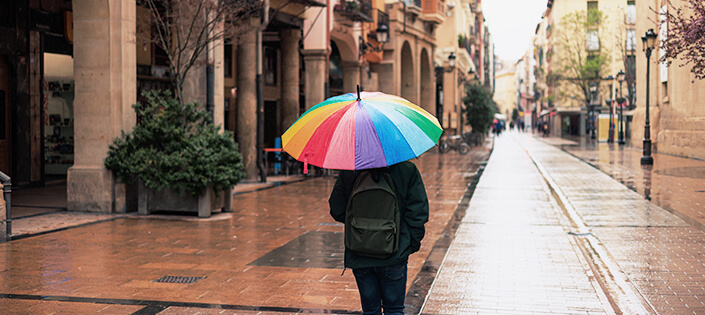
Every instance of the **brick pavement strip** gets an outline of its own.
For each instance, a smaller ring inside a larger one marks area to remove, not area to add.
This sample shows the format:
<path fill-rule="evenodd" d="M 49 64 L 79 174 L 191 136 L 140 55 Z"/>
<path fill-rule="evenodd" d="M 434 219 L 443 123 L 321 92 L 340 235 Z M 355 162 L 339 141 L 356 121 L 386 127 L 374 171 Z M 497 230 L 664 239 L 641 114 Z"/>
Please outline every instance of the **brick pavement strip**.
<path fill-rule="evenodd" d="M 132 310 L 134 306 L 150 307 L 164 306 L 169 313 L 192 313 L 191 309 L 205 310 L 214 309 L 233 311 L 238 313 L 348 313 L 360 311 L 359 298 L 354 279 L 350 270 L 341 276 L 342 244 L 334 241 L 344 229 L 329 217 L 327 199 L 336 178 L 328 177 L 310 179 L 270 189 L 234 195 L 234 213 L 218 219 L 208 220 L 180 220 L 157 216 L 146 217 L 129 216 L 49 233 L 30 236 L 0 244 L 0 305 L 27 305 L 40 309 L 56 309 L 68 313 L 91 313 L 111 305 L 117 309 Z M 473 179 L 474 171 L 488 153 L 487 148 L 479 147 L 468 155 L 428 153 L 413 161 L 419 166 L 430 198 L 431 216 L 420 252 L 411 256 L 409 263 L 409 278 L 414 279 L 437 241 L 444 237 L 443 231 Z M 165 276 L 206 277 L 192 284 L 157 283 L 153 281 Z M 87 311 L 81 311 L 85 303 L 91 304 Z"/>
<path fill-rule="evenodd" d="M 601 242 L 642 296 L 652 305 L 656 312 L 663 314 L 705 314 L 705 256 L 705 236 L 700 227 L 689 224 L 679 217 L 644 199 L 641 195 L 595 168 L 553 147 L 535 140 L 529 140 L 529 149 L 545 168 L 596 238 Z M 686 205 L 693 205 L 692 195 L 675 194 L 670 201 L 676 203 L 680 200 Z M 676 181 L 670 178 L 666 180 L 675 186 Z"/>

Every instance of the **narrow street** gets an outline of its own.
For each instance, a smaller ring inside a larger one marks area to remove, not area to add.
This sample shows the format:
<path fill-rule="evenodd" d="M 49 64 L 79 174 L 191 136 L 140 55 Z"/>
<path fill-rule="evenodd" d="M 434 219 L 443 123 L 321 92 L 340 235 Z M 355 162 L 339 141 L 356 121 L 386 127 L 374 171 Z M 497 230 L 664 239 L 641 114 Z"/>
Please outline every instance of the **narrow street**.
<path fill-rule="evenodd" d="M 692 222 L 688 224 L 672 202 L 668 211 L 645 199 L 638 189 L 634 190 L 577 157 L 578 146 L 572 155 L 549 143 L 570 141 L 532 137 L 528 134 L 507 132 L 462 156 L 454 151 L 441 155 L 432 150 L 414 161 L 422 172 L 430 200 L 431 214 L 420 252 L 410 256 L 407 313 L 440 314 L 703 314 L 705 234 Z M 327 200 L 335 179 L 328 175 L 234 195 L 234 213 L 221 213 L 207 219 L 184 216 L 127 216 L 33 234 L 0 244 L 0 309 L 9 314 L 233 314 L 360 313 L 359 298 L 351 270 L 342 273 L 342 226 L 329 218 Z M 180 277 L 174 283 L 156 281 L 166 276 Z M 692 162 L 688 167 L 705 168 L 705 162 Z"/>

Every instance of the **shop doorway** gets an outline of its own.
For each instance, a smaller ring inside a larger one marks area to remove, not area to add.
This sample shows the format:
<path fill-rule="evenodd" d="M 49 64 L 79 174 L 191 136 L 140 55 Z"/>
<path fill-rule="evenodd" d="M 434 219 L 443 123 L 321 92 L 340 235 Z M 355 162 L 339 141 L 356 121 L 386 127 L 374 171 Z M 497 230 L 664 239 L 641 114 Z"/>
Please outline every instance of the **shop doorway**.
<path fill-rule="evenodd" d="M 0 123 L 2 123 L 0 130 L 0 170 L 8 176 L 12 176 L 12 149 L 11 132 L 12 128 L 10 90 L 11 92 L 11 73 L 9 65 L 5 60 L 5 58 L 0 58 Z"/>
<path fill-rule="evenodd" d="M 73 165 L 74 159 L 74 90 L 73 67 L 73 58 L 67 55 L 44 53 L 44 69 L 43 100 L 44 114 L 43 118 L 44 132 L 44 173 L 46 182 L 65 179 L 69 168 Z"/>

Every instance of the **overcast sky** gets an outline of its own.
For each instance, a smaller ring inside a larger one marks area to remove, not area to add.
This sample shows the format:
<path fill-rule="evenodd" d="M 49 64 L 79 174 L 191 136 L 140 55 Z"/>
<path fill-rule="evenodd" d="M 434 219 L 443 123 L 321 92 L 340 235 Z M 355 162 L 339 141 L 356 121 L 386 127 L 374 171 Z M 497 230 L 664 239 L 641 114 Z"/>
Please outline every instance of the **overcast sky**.
<path fill-rule="evenodd" d="M 547 6 L 547 0 L 482 0 L 482 7 L 486 22 L 492 37 L 495 47 L 495 53 L 501 60 L 514 62 L 521 58 L 530 45 L 530 40 Z"/>

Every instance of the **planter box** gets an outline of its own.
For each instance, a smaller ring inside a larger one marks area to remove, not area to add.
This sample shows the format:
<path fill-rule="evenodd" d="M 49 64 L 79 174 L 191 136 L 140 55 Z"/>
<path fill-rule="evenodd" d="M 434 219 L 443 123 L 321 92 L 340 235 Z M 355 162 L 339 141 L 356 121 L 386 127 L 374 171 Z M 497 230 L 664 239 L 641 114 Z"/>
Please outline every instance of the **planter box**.
<path fill-rule="evenodd" d="M 139 215 L 148 215 L 152 212 L 157 211 L 167 211 L 193 213 L 197 213 L 200 218 L 208 218 L 214 210 L 220 210 L 224 212 L 232 212 L 232 189 L 220 192 L 216 195 L 211 187 L 207 188 L 206 192 L 202 196 L 195 197 L 188 193 L 181 193 L 172 189 L 165 189 L 161 191 L 157 191 L 147 188 L 140 182 L 138 185 L 138 195 L 137 206 Z"/>

